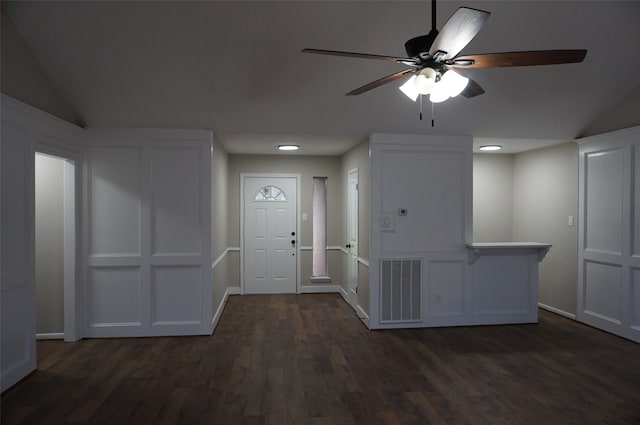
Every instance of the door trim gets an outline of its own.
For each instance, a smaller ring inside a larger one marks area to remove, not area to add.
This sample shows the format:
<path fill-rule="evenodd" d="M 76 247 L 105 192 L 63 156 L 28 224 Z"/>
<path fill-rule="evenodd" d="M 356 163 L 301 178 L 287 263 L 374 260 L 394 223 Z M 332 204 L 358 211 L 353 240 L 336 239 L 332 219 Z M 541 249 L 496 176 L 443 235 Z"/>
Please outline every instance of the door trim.
<path fill-rule="evenodd" d="M 347 251 L 348 260 L 347 271 L 347 291 L 349 303 L 355 311 L 359 304 L 358 290 L 359 278 L 358 262 L 359 256 L 359 171 L 358 167 L 348 170 L 347 177 L 347 230 L 348 238 L 350 238 L 351 228 L 351 213 L 355 214 L 354 221 L 356 240 L 355 254 L 351 251 L 355 249 L 351 246 Z M 355 206 L 355 211 L 351 211 L 351 183 L 352 175 L 356 175 Z M 355 280 L 355 292 L 352 296 L 350 284 L 353 272 Z M 355 256 L 355 264 L 353 261 L 353 256 Z M 353 266 L 354 270 L 350 270 Z"/>
<path fill-rule="evenodd" d="M 80 214 L 80 192 L 81 182 L 79 157 L 73 153 L 36 141 L 33 155 L 35 161 L 35 155 L 39 154 L 51 156 L 63 161 L 63 209 L 64 213 L 63 234 L 64 243 L 63 300 L 64 323 L 62 336 L 65 342 L 74 342 L 79 340 L 83 337 L 79 321 L 78 304 L 81 292 L 78 287 L 81 260 L 79 256 Z M 34 210 L 34 238 L 35 236 L 35 208 Z"/>
<path fill-rule="evenodd" d="M 246 178 L 294 178 L 296 183 L 296 231 L 298 236 L 295 250 L 296 254 L 296 294 L 301 294 L 301 265 L 300 258 L 301 236 L 300 232 L 301 226 L 301 190 L 300 186 L 301 178 L 301 174 L 279 173 L 240 173 L 240 189 L 239 193 L 240 203 L 240 278 L 240 292 L 243 296 L 245 292 L 244 265 L 245 245 L 244 239 L 245 229 L 244 223 L 245 221 L 245 200 L 244 191 Z"/>

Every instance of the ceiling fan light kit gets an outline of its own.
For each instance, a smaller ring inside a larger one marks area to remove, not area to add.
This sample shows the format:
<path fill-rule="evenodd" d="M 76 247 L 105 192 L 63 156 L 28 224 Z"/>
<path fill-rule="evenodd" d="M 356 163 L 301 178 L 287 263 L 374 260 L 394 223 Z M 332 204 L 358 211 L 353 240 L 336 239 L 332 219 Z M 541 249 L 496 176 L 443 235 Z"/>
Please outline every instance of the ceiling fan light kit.
<path fill-rule="evenodd" d="M 347 95 L 358 95 L 388 83 L 410 75 L 407 81 L 400 86 L 400 90 L 415 102 L 419 96 L 428 94 L 431 103 L 438 103 L 461 94 L 468 99 L 485 93 L 479 84 L 463 74 L 465 69 L 550 65 L 582 62 L 588 51 L 582 49 L 506 52 L 482 54 L 459 55 L 462 50 L 477 34 L 490 16 L 489 12 L 466 7 L 459 7 L 439 32 L 436 28 L 436 1 L 432 0 L 432 29 L 428 34 L 412 38 L 405 43 L 405 49 L 408 57 L 399 57 L 340 51 L 315 49 L 303 49 L 301 52 L 367 59 L 391 61 L 410 67 L 403 70 L 379 79 L 351 91 Z"/>

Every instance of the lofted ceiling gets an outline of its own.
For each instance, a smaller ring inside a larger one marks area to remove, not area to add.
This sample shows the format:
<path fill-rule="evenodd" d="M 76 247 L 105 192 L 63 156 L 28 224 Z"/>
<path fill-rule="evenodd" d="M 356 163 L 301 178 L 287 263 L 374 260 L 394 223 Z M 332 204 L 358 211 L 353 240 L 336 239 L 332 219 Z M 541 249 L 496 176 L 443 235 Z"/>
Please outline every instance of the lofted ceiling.
<path fill-rule="evenodd" d="M 271 153 L 280 141 L 301 143 L 301 154 L 339 155 L 374 132 L 471 135 L 483 142 L 495 141 L 515 152 L 567 141 L 589 133 L 602 119 L 638 103 L 625 101 L 640 88 L 640 1 L 517 1 L 438 1 L 438 29 L 460 5 L 491 11 L 488 22 L 462 53 L 552 49 L 589 49 L 584 63 L 536 67 L 467 70 L 468 74 L 486 90 L 486 94 L 470 99 L 460 96 L 434 106 L 435 127 L 431 128 L 431 104 L 425 100 L 423 122 L 418 119 L 419 106 L 396 89 L 403 81 L 391 83 L 359 96 L 343 96 L 352 89 L 401 69 L 401 65 L 388 62 L 305 54 L 299 51 L 305 47 L 404 56 L 404 41 L 428 32 L 431 26 L 431 5 L 429 1 L 211 1 L 3 2 L 3 7 L 63 101 L 89 127 L 212 128 L 230 153 Z"/>

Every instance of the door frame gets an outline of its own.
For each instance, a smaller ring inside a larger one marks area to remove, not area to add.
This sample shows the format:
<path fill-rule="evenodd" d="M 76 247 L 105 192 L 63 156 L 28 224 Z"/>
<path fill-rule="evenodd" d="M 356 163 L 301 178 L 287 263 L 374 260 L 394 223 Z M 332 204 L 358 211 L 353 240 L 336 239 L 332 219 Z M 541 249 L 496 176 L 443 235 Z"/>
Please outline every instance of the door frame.
<path fill-rule="evenodd" d="M 244 237 L 245 231 L 245 198 L 244 194 L 245 190 L 245 179 L 250 178 L 294 178 L 296 186 L 296 229 L 297 241 L 295 250 L 296 256 L 296 293 L 301 294 L 301 266 L 300 257 L 301 235 L 300 231 L 301 227 L 301 216 L 300 212 L 301 202 L 301 190 L 300 186 L 301 178 L 301 174 L 281 173 L 240 173 L 240 189 L 239 193 L 240 203 L 240 292 L 243 296 L 245 293 L 244 267 L 245 245 Z"/>
<path fill-rule="evenodd" d="M 81 179 L 81 157 L 73 152 L 38 141 L 36 141 L 32 154 L 35 163 L 35 154 L 43 154 L 58 158 L 63 161 L 63 182 L 64 190 L 63 199 L 64 221 L 63 227 L 64 251 L 64 266 L 63 270 L 64 282 L 64 332 L 64 341 L 71 342 L 80 340 L 83 336 L 80 330 L 80 297 L 81 291 L 78 286 L 81 261 L 79 257 L 80 249 L 80 220 L 81 212 L 80 191 L 82 186 Z M 34 239 L 35 237 L 35 211 L 34 209 L 33 221 Z"/>

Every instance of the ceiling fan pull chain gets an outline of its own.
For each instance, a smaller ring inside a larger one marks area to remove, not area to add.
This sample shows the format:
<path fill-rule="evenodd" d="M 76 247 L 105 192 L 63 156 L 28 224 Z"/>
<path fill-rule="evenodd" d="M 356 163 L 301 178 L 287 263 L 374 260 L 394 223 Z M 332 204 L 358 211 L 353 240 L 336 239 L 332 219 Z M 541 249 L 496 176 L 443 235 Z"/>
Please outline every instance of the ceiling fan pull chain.
<path fill-rule="evenodd" d="M 434 127 L 434 104 L 432 101 L 431 106 L 431 113 L 432 117 L 431 122 L 431 126 Z"/>
<path fill-rule="evenodd" d="M 421 122 L 423 118 L 422 114 L 423 104 L 423 95 L 421 94 L 419 95 L 420 99 L 420 109 L 419 118 Z"/>

